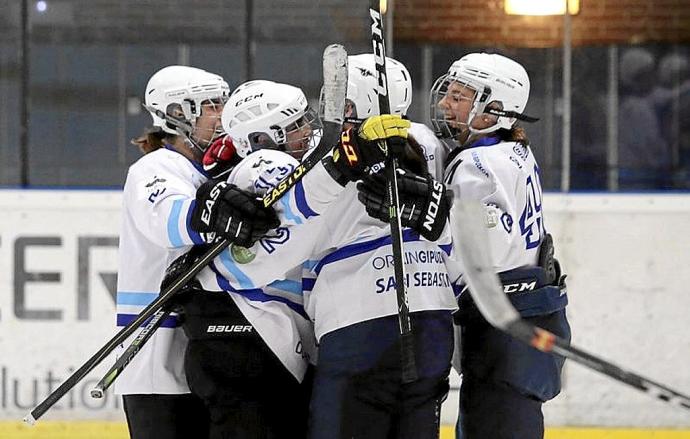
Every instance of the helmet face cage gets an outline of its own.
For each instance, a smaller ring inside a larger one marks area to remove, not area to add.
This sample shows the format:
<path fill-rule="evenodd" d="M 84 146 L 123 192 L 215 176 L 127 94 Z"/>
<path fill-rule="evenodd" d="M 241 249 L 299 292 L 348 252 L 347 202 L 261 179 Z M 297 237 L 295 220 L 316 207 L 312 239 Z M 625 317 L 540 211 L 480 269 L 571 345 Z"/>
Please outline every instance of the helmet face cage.
<path fill-rule="evenodd" d="M 252 152 L 263 149 L 270 149 L 284 152 L 299 160 L 311 149 L 315 148 L 322 134 L 322 124 L 316 112 L 307 106 L 307 109 L 299 119 L 285 126 L 273 125 L 266 131 L 259 131 L 248 134 L 249 144 Z"/>
<path fill-rule="evenodd" d="M 483 113 L 486 106 L 491 95 L 491 89 L 468 80 L 463 80 L 451 74 L 445 74 L 438 78 L 432 87 L 430 94 L 430 118 L 435 131 L 439 137 L 459 140 L 458 138 L 462 133 L 464 128 L 468 129 L 471 133 L 476 134 L 482 132 L 490 132 L 498 129 L 495 125 L 484 130 L 477 130 L 471 127 L 471 122 L 475 116 Z M 441 101 L 447 96 L 449 88 L 452 84 L 458 84 L 474 91 L 474 98 L 472 98 L 471 108 L 466 120 L 458 120 L 455 115 L 448 115 L 440 106 Z"/>
<path fill-rule="evenodd" d="M 277 143 L 278 149 L 286 152 L 299 160 L 311 149 L 315 148 L 322 134 L 322 124 L 320 119 L 315 111 L 308 106 L 302 117 L 289 125 L 284 129 L 285 139 L 282 143 Z"/>

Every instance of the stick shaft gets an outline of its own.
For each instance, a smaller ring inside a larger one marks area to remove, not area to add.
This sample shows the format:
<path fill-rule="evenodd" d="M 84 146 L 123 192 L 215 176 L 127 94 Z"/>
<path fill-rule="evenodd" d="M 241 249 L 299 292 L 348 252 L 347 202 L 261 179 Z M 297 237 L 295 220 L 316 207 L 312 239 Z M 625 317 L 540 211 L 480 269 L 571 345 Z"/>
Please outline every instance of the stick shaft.
<path fill-rule="evenodd" d="M 417 381 L 417 373 L 415 361 L 415 353 L 410 316 L 406 282 L 406 276 L 403 258 L 403 244 L 402 229 L 399 216 L 399 199 L 396 176 L 397 172 L 397 160 L 392 154 L 387 144 L 381 146 L 389 153 L 385 165 L 387 193 L 390 209 L 389 223 L 391 230 L 392 249 L 394 266 L 395 286 L 398 310 L 398 316 L 401 338 L 402 380 L 406 383 Z M 370 16 L 372 20 L 371 31 L 373 52 L 376 64 L 377 90 L 380 114 L 390 114 L 390 106 L 387 77 L 383 21 L 381 16 L 379 0 L 371 0 L 370 11 Z"/>

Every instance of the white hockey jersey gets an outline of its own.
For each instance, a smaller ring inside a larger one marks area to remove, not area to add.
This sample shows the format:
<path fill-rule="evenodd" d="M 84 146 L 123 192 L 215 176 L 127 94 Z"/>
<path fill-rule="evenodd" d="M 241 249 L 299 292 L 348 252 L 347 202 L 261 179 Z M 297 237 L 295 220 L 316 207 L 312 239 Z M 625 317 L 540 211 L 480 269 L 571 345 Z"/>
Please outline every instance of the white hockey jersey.
<path fill-rule="evenodd" d="M 328 332 L 360 322 L 397 313 L 389 226 L 368 216 L 363 206 L 357 201 L 357 190 L 352 182 L 345 189 L 335 182 L 320 164 L 281 201 L 282 208 L 281 217 L 283 224 L 273 235 L 260 240 L 249 250 L 248 255 L 233 255 L 232 251 L 224 252 L 198 277 L 205 289 L 216 289 L 253 291 L 258 287 L 288 278 L 287 273 L 296 267 L 303 266 L 304 272 L 301 288 L 307 313 L 314 321 L 317 340 Z M 445 235 L 437 244 L 425 241 L 412 231 L 404 230 L 404 257 L 407 273 L 406 277 L 411 311 L 457 309 L 444 261 L 444 253 L 450 252 L 450 235 Z M 286 300 L 286 295 L 274 296 L 270 294 L 262 300 L 271 301 Z"/>
<path fill-rule="evenodd" d="M 408 130 L 408 136 L 413 137 L 423 149 L 425 158 L 427 162 L 429 172 L 436 180 L 442 180 L 444 173 L 444 164 L 448 151 L 435 135 L 433 131 L 425 125 L 420 123 L 412 122 L 411 126 Z"/>
<path fill-rule="evenodd" d="M 502 272 L 520 267 L 536 265 L 541 238 L 546 234 L 542 204 L 542 191 L 539 168 L 530 148 L 515 142 L 500 141 L 493 137 L 487 137 L 458 152 L 453 151 L 449 157 L 445 172 L 444 182 L 454 193 L 455 199 L 468 199 L 480 201 L 487 206 L 486 221 L 489 232 L 489 242 L 496 272 Z M 451 216 L 451 224 L 455 219 Z"/>
<path fill-rule="evenodd" d="M 159 149 L 142 157 L 130 167 L 124 187 L 122 212 L 123 216 L 120 230 L 117 293 L 117 327 L 126 326 L 150 303 L 158 296 L 162 279 L 169 264 L 193 245 L 203 243 L 202 238 L 189 227 L 191 208 L 198 187 L 207 180 L 203 173 L 191 161 L 172 149 Z M 180 394 L 189 392 L 183 368 L 183 358 L 187 340 L 174 315 L 170 315 L 114 383 L 116 394 Z M 128 347 L 130 341 L 137 335 L 138 331 L 123 345 Z M 122 345 L 117 352 L 122 353 Z"/>
<path fill-rule="evenodd" d="M 310 360 L 315 361 L 316 350 L 312 323 L 304 311 L 301 276 L 301 270 L 299 266 L 285 273 L 285 277 L 259 288 L 241 289 L 235 288 L 223 279 L 217 277 L 217 283 L 212 283 L 213 289 L 220 286 L 227 291 L 242 312 L 272 351 L 295 377 L 298 381 L 302 381 Z M 251 154 L 235 167 L 229 176 L 228 181 L 243 189 L 262 196 L 273 188 L 299 165 L 298 161 L 286 153 L 274 150 L 264 149 Z M 294 224 L 301 221 L 292 210 L 300 212 L 297 196 L 300 192 L 292 190 L 275 207 L 276 211 L 284 224 Z M 231 247 L 230 253 L 242 263 L 250 254 L 242 248 Z M 215 263 L 208 270 L 218 272 Z M 202 281 L 203 286 L 208 287 L 206 283 Z M 305 176 L 307 184 L 310 179 Z"/>

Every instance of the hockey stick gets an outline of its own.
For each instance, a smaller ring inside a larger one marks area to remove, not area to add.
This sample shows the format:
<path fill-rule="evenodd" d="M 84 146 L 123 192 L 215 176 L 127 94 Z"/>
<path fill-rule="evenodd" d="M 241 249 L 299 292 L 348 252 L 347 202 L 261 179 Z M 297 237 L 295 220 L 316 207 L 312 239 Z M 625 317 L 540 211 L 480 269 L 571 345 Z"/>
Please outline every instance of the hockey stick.
<path fill-rule="evenodd" d="M 389 222 L 391 230 L 392 249 L 394 266 L 395 286 L 398 309 L 398 317 L 401 339 L 402 383 L 409 383 L 417 380 L 417 375 L 413 334 L 410 320 L 405 271 L 403 259 L 403 243 L 399 213 L 399 200 L 396 176 L 397 172 L 397 160 L 384 142 L 382 146 L 388 153 L 385 165 L 387 193 L 387 197 L 389 201 Z M 373 50 L 376 65 L 377 91 L 380 114 L 390 114 L 390 105 L 388 91 L 383 22 L 381 12 L 381 3 L 385 4 L 385 0 L 371 0 L 369 12 L 372 20 L 371 35 Z"/>
<path fill-rule="evenodd" d="M 100 399 L 105 395 L 105 391 L 111 386 L 137 354 L 169 315 L 170 311 L 163 307 L 155 313 L 151 319 L 123 353 L 110 368 L 96 385 L 90 392 L 91 398 Z"/>
<path fill-rule="evenodd" d="M 668 387 L 621 368 L 611 363 L 570 345 L 567 341 L 550 332 L 535 326 L 522 319 L 505 294 L 499 280 L 494 271 L 489 248 L 487 232 L 484 222 L 486 216 L 483 208 L 478 202 L 456 202 L 451 211 L 451 223 L 458 238 L 458 250 L 464 267 L 464 277 L 468 284 L 470 293 L 482 315 L 490 324 L 517 339 L 543 352 L 549 352 L 574 361 L 614 379 L 667 402 L 690 410 L 690 398 Z"/>
<path fill-rule="evenodd" d="M 342 45 L 330 45 L 325 49 L 323 59 L 324 92 L 327 97 L 324 110 L 323 133 L 318 145 L 313 152 L 304 159 L 289 176 L 263 197 L 263 204 L 267 207 L 271 206 L 300 181 L 337 143 L 341 133 L 347 82 L 347 54 Z M 189 268 L 188 272 L 181 276 L 173 282 L 131 322 L 119 332 L 29 413 L 23 420 L 32 425 L 118 346 L 122 343 L 153 315 L 159 311 L 172 297 L 230 244 L 226 239 L 215 244 Z M 120 358 L 126 365 L 131 359 L 123 354 Z M 139 350 L 143 344 L 139 342 L 130 352 Z"/>

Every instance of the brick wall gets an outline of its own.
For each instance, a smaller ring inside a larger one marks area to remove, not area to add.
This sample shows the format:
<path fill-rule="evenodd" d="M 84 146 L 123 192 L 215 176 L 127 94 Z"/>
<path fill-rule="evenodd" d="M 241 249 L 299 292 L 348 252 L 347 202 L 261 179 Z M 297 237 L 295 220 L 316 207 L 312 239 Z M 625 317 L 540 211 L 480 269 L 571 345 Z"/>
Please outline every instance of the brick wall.
<path fill-rule="evenodd" d="M 83 42 L 208 42 L 225 43 L 243 40 L 245 0 L 49 0 L 46 14 L 38 14 L 32 7 L 33 41 Z M 560 45 L 562 40 L 562 16 L 533 17 L 511 16 L 504 14 L 503 0 L 393 0 L 395 5 L 395 40 L 410 42 L 448 43 L 473 46 L 551 47 Z M 580 14 L 573 17 L 573 41 L 575 46 L 617 43 L 623 44 L 656 42 L 673 43 L 690 43 L 690 0 L 581 0 Z M 255 38 L 259 41 L 337 41 L 347 42 L 368 40 L 367 0 L 253 0 L 255 13 Z M 18 41 L 20 0 L 0 0 L 0 41 Z"/>
<path fill-rule="evenodd" d="M 459 44 L 463 45 L 525 47 L 538 48 L 562 45 L 563 29 L 563 16 L 526 17 L 504 14 L 504 0 L 395 0 L 395 38 L 400 41 Z M 577 46 L 609 44 L 630 44 L 655 42 L 672 43 L 690 43 L 690 0 L 580 0 L 580 13 L 572 17 L 573 45 Z"/>

